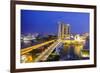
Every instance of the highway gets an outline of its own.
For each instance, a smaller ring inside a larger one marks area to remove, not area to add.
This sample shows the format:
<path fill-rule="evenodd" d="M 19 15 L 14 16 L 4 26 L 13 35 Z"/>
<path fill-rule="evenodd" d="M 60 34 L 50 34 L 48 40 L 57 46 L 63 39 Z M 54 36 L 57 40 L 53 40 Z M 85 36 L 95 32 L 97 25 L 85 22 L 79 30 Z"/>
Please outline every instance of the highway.
<path fill-rule="evenodd" d="M 61 41 L 57 41 L 55 42 L 51 45 L 43 52 L 34 60 L 34 62 L 43 61 L 47 60 L 47 59 L 49 56 L 54 50 L 56 48 L 60 46 L 62 42 Z"/>
<path fill-rule="evenodd" d="M 46 45 L 50 43 L 52 43 L 56 40 L 52 40 L 39 44 L 26 48 L 22 49 L 21 51 L 21 55 L 25 54 L 33 50 L 34 49 L 36 49 L 42 46 Z"/>

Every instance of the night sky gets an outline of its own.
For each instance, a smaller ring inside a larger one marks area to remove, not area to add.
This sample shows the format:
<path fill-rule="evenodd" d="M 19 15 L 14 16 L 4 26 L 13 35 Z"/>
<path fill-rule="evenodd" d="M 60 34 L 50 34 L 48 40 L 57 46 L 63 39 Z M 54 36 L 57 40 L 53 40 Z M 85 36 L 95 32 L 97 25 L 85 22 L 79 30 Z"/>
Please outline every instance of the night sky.
<path fill-rule="evenodd" d="M 56 33 L 57 35 L 58 29 L 58 22 L 60 22 L 60 21 L 65 23 L 68 24 L 66 23 L 70 24 L 71 32 L 72 33 L 76 33 L 81 34 L 87 32 L 89 32 L 89 13 L 84 13 L 80 12 L 82 13 L 76 12 L 64 12 L 48 11 L 44 11 L 28 10 L 21 10 L 21 33 L 25 34 L 29 33 L 33 33 L 48 34 L 54 34 Z"/>

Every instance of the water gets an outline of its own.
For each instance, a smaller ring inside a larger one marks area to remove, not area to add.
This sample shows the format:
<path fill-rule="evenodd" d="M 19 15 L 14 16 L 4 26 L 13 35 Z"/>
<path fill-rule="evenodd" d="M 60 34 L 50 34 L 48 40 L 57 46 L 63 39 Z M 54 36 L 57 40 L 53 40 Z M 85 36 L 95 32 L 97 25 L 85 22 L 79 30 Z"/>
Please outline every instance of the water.
<path fill-rule="evenodd" d="M 74 51 L 74 47 L 71 46 L 70 48 L 64 48 L 62 45 L 62 47 L 55 49 L 57 50 L 61 50 L 59 52 L 59 57 L 60 55 L 59 60 L 75 60 L 80 58 L 76 55 L 75 55 Z M 59 51 L 55 51 L 57 52 Z"/>
<path fill-rule="evenodd" d="M 59 60 L 63 61 L 64 60 L 77 60 L 88 59 L 90 58 L 82 58 L 81 56 L 81 58 L 77 55 L 75 54 L 74 50 L 74 46 L 69 46 L 71 47 L 67 48 L 62 45 L 60 48 L 56 48 L 55 52 L 58 54 L 59 54 Z M 89 50 L 89 40 L 87 40 L 85 46 L 84 44 L 83 51 L 85 49 Z"/>

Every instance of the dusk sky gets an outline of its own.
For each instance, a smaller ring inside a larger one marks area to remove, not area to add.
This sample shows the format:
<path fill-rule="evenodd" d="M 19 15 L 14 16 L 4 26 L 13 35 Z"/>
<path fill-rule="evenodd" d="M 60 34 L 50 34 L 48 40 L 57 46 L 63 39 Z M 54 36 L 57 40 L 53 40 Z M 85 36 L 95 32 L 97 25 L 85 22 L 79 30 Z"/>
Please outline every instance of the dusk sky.
<path fill-rule="evenodd" d="M 80 34 L 85 32 L 89 32 L 89 13 L 85 13 L 73 12 L 62 12 L 48 11 L 44 11 L 28 10 L 21 10 L 21 33 L 27 34 L 28 33 L 36 33 L 47 34 L 51 34 L 56 33 L 57 35 L 58 31 L 58 22 L 61 22 L 59 21 L 66 23 L 66 24 L 70 24 L 71 32 L 72 33 L 78 33 Z"/>

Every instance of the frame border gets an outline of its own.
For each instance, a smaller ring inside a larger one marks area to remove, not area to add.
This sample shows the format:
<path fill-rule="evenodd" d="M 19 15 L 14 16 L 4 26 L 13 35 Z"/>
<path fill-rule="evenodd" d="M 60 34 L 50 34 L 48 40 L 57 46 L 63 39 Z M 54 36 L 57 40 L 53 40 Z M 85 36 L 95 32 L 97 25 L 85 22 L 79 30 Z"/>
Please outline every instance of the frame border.
<path fill-rule="evenodd" d="M 10 28 L 11 28 L 10 31 L 11 32 L 10 37 L 11 35 L 10 39 L 11 43 L 10 41 L 11 50 L 10 53 L 11 51 L 10 55 L 11 59 L 10 57 L 10 65 L 11 63 L 10 67 L 10 71 L 11 73 L 18 72 L 23 72 L 36 71 L 51 70 L 67 69 L 72 69 L 81 68 L 85 68 L 96 67 L 97 65 L 97 64 L 96 60 L 97 62 L 96 57 L 96 18 L 97 14 L 96 16 L 97 7 L 93 5 L 85 5 L 73 4 L 69 4 L 55 3 L 41 2 L 27 1 L 13 1 L 11 0 L 11 3 L 10 12 L 11 10 L 10 15 L 11 15 L 10 20 L 11 23 Z M 15 39 L 16 36 L 16 24 L 15 23 L 16 19 L 15 15 L 16 7 L 15 8 L 16 4 L 30 5 L 34 5 L 47 6 L 51 6 L 56 7 L 54 6 L 61 7 L 68 7 L 77 8 L 81 8 L 94 9 L 94 49 L 95 47 L 94 52 L 94 64 L 84 65 L 80 65 L 70 66 L 66 66 L 52 67 L 48 67 L 38 68 L 34 68 L 20 69 L 16 69 L 16 65 L 15 50 L 16 52 L 15 48 L 16 44 L 15 46 L 16 42 L 16 39 L 15 41 L 16 38 Z"/>

